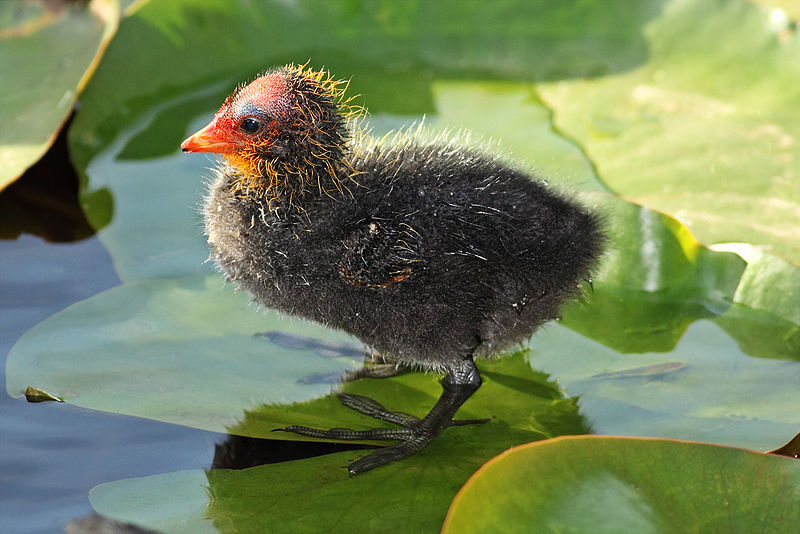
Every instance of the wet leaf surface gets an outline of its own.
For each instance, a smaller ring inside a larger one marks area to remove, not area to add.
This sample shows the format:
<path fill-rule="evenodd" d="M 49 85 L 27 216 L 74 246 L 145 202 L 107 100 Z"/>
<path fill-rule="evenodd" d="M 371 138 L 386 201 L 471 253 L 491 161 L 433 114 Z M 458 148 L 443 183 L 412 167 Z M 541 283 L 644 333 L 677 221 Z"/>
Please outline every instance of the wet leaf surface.
<path fill-rule="evenodd" d="M 542 100 L 553 108 L 556 127 L 582 147 L 607 186 L 618 194 L 679 217 L 703 243 L 745 241 L 782 255 L 797 265 L 800 261 L 800 190 L 797 179 L 800 172 L 800 160 L 796 156 L 800 125 L 800 111 L 796 105 L 800 92 L 800 34 L 788 18 L 776 17 L 774 10 L 742 1 L 720 0 L 707 1 L 677 0 L 665 4 L 660 15 L 642 28 L 650 47 L 648 61 L 620 75 L 539 84 Z"/>
<path fill-rule="evenodd" d="M 306 532 L 324 524 L 333 530 L 345 529 L 349 532 L 384 532 L 388 531 L 431 532 L 440 528 L 447 506 L 461 485 L 485 461 L 512 445 L 564 434 L 589 432 L 578 411 L 575 399 L 566 398 L 547 376 L 528 367 L 522 352 L 494 361 L 480 363 L 485 385 L 459 410 L 459 417 L 471 418 L 495 416 L 491 422 L 476 426 L 450 428 L 408 462 L 399 462 L 370 472 L 369 476 L 348 477 L 344 466 L 369 451 L 353 451 L 242 470 L 215 469 L 205 472 L 182 473 L 120 482 L 96 488 L 90 497 L 98 512 L 156 528 L 163 520 L 151 520 L 152 516 L 169 513 L 161 503 L 149 502 L 149 517 L 126 511 L 134 495 L 175 494 L 179 508 L 194 511 L 183 519 L 195 527 L 202 519 L 202 504 L 209 503 L 204 515 L 220 532 L 269 531 L 279 524 L 281 532 Z M 247 429 L 272 437 L 275 426 L 290 421 L 329 426 L 334 417 L 337 425 L 366 428 L 376 421 L 343 408 L 334 397 L 293 406 L 262 407 L 247 413 L 242 425 L 232 431 Z M 422 416 L 442 391 L 435 376 L 416 373 L 385 380 L 361 380 L 343 386 L 344 392 L 370 395 L 409 412 Z M 197 485 L 206 486 L 211 499 L 196 491 Z M 369 502 L 369 508 L 359 512 L 358 503 Z"/>
<path fill-rule="evenodd" d="M 237 423 L 244 409 L 260 403 L 285 403 L 318 397 L 330 391 L 330 383 L 307 382 L 302 379 L 323 372 L 340 375 L 358 364 L 350 353 L 336 358 L 323 357 L 309 349 L 289 350 L 255 334 L 268 330 L 316 336 L 328 342 L 353 339 L 314 324 L 261 314 L 250 305 L 246 296 L 223 287 L 215 276 L 124 284 L 81 302 L 53 316 L 25 334 L 26 340 L 18 343 L 7 360 L 7 385 L 9 393 L 17 397 L 29 383 L 59 395 L 72 404 L 114 413 L 124 413 L 221 432 Z M 20 350 L 29 357 L 19 359 Z"/>
<path fill-rule="evenodd" d="M 554 532 L 599 533 L 627 531 L 650 533 L 724 532 L 735 533 L 759 532 L 770 533 L 792 532 L 800 527 L 800 462 L 752 452 L 689 442 L 599 437 L 572 437 L 531 444 L 510 450 L 487 463 L 470 479 L 452 503 L 442 533 L 505 532 Z"/>
<path fill-rule="evenodd" d="M 94 71 L 105 48 L 116 30 L 118 22 L 118 4 L 116 0 L 94 0 L 86 3 L 59 1 L 4 2 L 0 9 L 0 72 L 4 73 L 0 80 L 0 121 L 3 125 L 0 136 L 0 190 L 8 186 L 47 151 L 61 126 L 70 114 L 78 94 Z"/>

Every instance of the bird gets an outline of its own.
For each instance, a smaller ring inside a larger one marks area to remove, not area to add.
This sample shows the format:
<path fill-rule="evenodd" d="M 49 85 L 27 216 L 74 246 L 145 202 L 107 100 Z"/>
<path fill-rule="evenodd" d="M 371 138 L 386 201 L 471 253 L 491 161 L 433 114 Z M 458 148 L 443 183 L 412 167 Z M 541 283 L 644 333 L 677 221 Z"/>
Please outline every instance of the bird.
<path fill-rule="evenodd" d="M 222 156 L 212 173 L 202 209 L 211 257 L 229 281 L 248 291 L 257 304 L 349 333 L 400 367 L 442 373 L 440 398 L 424 418 L 389 410 L 371 397 L 339 393 L 343 405 L 398 427 L 361 430 L 335 428 L 327 430 L 291 425 L 277 430 L 324 439 L 396 441 L 352 462 L 347 468 L 351 477 L 416 453 L 449 427 L 485 423 L 490 419 L 454 420 L 457 410 L 483 383 L 474 358 L 494 356 L 508 346 L 527 340 L 543 323 L 558 318 L 562 304 L 581 297 L 602 254 L 606 240 L 600 215 L 484 147 L 474 147 L 459 134 L 427 135 L 424 126 L 405 128 L 377 139 L 363 126 L 365 112 L 346 92 L 350 83 L 303 63 L 271 67 L 233 90 L 208 124 L 181 143 L 183 152 L 207 152 Z"/>

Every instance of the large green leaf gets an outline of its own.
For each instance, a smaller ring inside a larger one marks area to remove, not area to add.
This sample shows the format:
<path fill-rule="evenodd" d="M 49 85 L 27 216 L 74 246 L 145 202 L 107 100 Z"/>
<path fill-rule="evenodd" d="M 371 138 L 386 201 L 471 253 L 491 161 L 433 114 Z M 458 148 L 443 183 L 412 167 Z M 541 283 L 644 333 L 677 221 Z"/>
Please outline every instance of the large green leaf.
<path fill-rule="evenodd" d="M 118 286 L 60 312 L 26 333 L 9 355 L 6 368 L 8 393 L 19 397 L 30 383 L 75 405 L 110 412 L 128 414 L 220 432 L 239 423 L 243 410 L 262 403 L 274 404 L 305 400 L 326 394 L 339 375 L 359 364 L 365 351 L 357 341 L 341 346 L 341 342 L 352 339 L 314 324 L 257 313 L 245 295 L 224 289 L 217 278 L 192 278 L 132 283 Z M 323 354 L 311 347 L 286 348 L 256 333 L 272 331 L 323 338 L 330 348 Z M 326 380 L 313 380 L 320 375 Z"/>
<path fill-rule="evenodd" d="M 71 112 L 78 94 L 91 76 L 106 46 L 116 30 L 119 17 L 119 6 L 117 0 L 93 0 L 85 4 L 60 1 L 3 2 L 0 6 L 0 81 L 0 123 L 4 124 L 0 132 L 0 191 L 12 182 L 45 153 L 54 140 L 58 131 Z"/>
<path fill-rule="evenodd" d="M 544 101 L 553 108 L 556 126 L 584 148 L 605 183 L 613 190 L 629 198 L 680 217 L 703 242 L 741 241 L 761 245 L 800 264 L 800 188 L 796 187 L 800 169 L 796 141 L 800 134 L 800 37 L 796 27 L 785 17 L 776 22 L 773 10 L 737 0 L 673 0 L 666 5 L 661 15 L 648 23 L 643 30 L 650 50 L 647 62 L 629 72 L 583 80 L 569 80 L 538 85 Z"/>
<path fill-rule="evenodd" d="M 655 436 L 704 441 L 763 450 L 773 449 L 792 437 L 800 426 L 800 414 L 794 408 L 800 400 L 800 393 L 796 386 L 800 377 L 800 366 L 795 362 L 754 358 L 745 355 L 727 333 L 711 321 L 703 320 L 691 324 L 673 351 L 623 354 L 559 325 L 550 326 L 533 339 L 530 364 L 556 377 L 568 394 L 579 396 L 581 409 L 595 432 L 603 434 Z"/>
<path fill-rule="evenodd" d="M 499 149 L 564 189 L 584 189 L 583 202 L 608 215 L 609 252 L 586 299 L 565 310 L 563 324 L 547 326 L 533 341 L 534 351 L 479 364 L 487 383 L 461 410 L 460 416 L 497 416 L 486 426 L 448 430 L 421 454 L 349 481 L 341 467 L 360 451 L 243 471 L 179 474 L 103 486 L 93 492 L 92 503 L 107 514 L 171 531 L 194 531 L 206 502 L 197 487 L 206 483 L 214 496 L 210 512 L 218 529 L 263 532 L 266 525 L 288 525 L 301 531 L 327 530 L 352 523 L 384 532 L 395 508 L 416 511 L 399 529 L 437 531 L 450 498 L 478 465 L 509 445 L 567 433 L 594 431 L 693 438 L 758 448 L 773 448 L 797 433 L 799 318 L 791 294 L 798 292 L 797 266 L 742 244 L 710 249 L 699 244 L 682 224 L 661 213 L 604 195 L 608 159 L 645 187 L 662 188 L 672 174 L 648 175 L 649 168 L 687 163 L 712 191 L 724 186 L 727 176 L 699 174 L 707 145 L 735 160 L 744 150 L 735 139 L 715 137 L 701 114 L 687 123 L 704 131 L 684 137 L 702 147 L 676 155 L 683 137 L 663 136 L 665 160 L 640 158 L 634 147 L 659 133 L 638 129 L 639 137 L 602 155 L 565 120 L 599 116 L 591 123 L 605 135 L 628 131 L 612 112 L 629 87 L 602 84 L 635 77 L 668 52 L 668 27 L 730 41 L 739 28 L 729 14 L 742 13 L 753 35 L 762 35 L 770 22 L 744 1 L 698 2 L 694 9 L 685 1 L 476 3 L 441 2 L 366 4 L 302 1 L 291 4 L 178 1 L 135 4 L 86 93 L 69 142 L 84 178 L 83 200 L 126 285 L 77 304 L 21 338 L 8 359 L 8 392 L 18 396 L 27 385 L 37 385 L 75 404 L 258 437 L 293 438 L 271 430 L 288 423 L 361 428 L 373 424 L 325 396 L 342 372 L 357 363 L 358 344 L 322 328 L 261 315 L 202 263 L 207 254 L 197 210 L 209 161 L 177 154 L 180 140 L 205 122 L 234 84 L 267 66 L 308 59 L 352 80 L 351 89 L 372 112 L 367 121 L 377 133 L 423 119 L 433 128 L 473 128 L 478 136 L 502 139 Z M 441 391 L 434 375 L 410 374 L 382 381 L 365 379 L 342 387 L 374 397 L 390 408 L 424 415 Z M 668 64 L 677 81 L 663 84 L 664 92 L 701 77 L 705 50 L 685 48 L 687 60 Z M 774 81 L 764 78 L 765 94 L 778 103 L 776 84 L 791 81 L 791 69 Z M 741 227 L 759 223 L 756 209 L 736 212 Z M 753 48 L 771 70 L 774 47 Z M 560 388 L 580 397 L 581 418 Z M 711 194 L 701 197 L 710 209 L 727 209 Z M 755 69 L 724 76 L 738 92 L 737 76 L 756 74 Z M 755 184 L 746 192 L 757 204 L 766 198 Z M 734 111 L 750 101 L 732 89 Z M 696 32 L 699 12 L 712 30 Z M 726 74 L 712 53 L 710 71 Z M 546 381 L 542 368 L 559 380 L 559 388 Z M 253 336 L 271 329 L 284 337 Z M 727 240 L 753 237 L 732 231 Z M 600 88 L 595 92 L 575 93 L 583 86 Z M 725 129 L 746 126 L 722 121 Z"/>
<path fill-rule="evenodd" d="M 395 463 L 350 480 L 343 467 L 365 452 L 354 451 L 242 470 L 213 469 L 206 473 L 206 482 L 198 471 L 123 481 L 94 488 L 91 498 L 94 507 L 104 515 L 171 532 L 187 531 L 176 527 L 170 509 L 187 511 L 179 517 L 194 529 L 204 516 L 212 521 L 219 532 L 309 532 L 345 530 L 352 533 L 397 531 L 412 532 L 435 532 L 441 524 L 448 505 L 460 487 L 481 464 L 512 445 L 560 435 L 589 432 L 573 399 L 565 398 L 548 376 L 531 370 L 521 352 L 496 361 L 481 363 L 484 385 L 458 414 L 466 418 L 496 416 L 494 420 L 480 426 L 450 428 L 408 462 Z M 344 386 L 347 392 L 390 398 L 420 415 L 427 411 L 419 401 L 432 404 L 442 390 L 432 375 L 411 374 L 388 381 L 363 380 Z M 372 425 L 374 421 L 360 415 L 348 414 L 334 399 L 325 399 L 303 406 L 282 408 L 268 407 L 246 417 L 271 430 L 277 421 L 295 418 L 307 423 L 326 424 L 333 418 L 342 423 L 357 426 Z M 224 456 L 258 454 L 233 447 Z M 169 500 L 153 503 L 152 495 L 170 495 Z M 205 481 L 209 497 L 196 491 Z M 132 502 L 140 503 L 147 498 L 147 506 L 131 506 Z"/>
<path fill-rule="evenodd" d="M 100 485 L 91 491 L 89 497 L 93 507 L 105 515 L 112 516 L 119 519 L 128 518 L 129 522 L 142 526 L 148 526 L 156 528 L 158 532 L 173 534 L 210 534 L 218 532 L 211 521 L 206 519 L 206 510 L 208 503 L 208 482 L 204 472 L 198 470 L 177 472 L 165 475 L 128 480 Z"/>
<path fill-rule="evenodd" d="M 800 359 L 800 310 L 795 297 L 800 285 L 800 269 L 786 261 L 745 244 L 722 244 L 709 248 L 702 245 L 675 219 L 640 206 L 602 195 L 587 195 L 585 200 L 606 216 L 606 229 L 610 236 L 609 252 L 595 276 L 597 282 L 590 296 L 591 305 L 570 307 L 564 311 L 564 322 L 572 328 L 621 352 L 665 352 L 673 349 L 688 325 L 701 318 L 712 318 L 726 329 L 747 354 L 758 357 Z"/>
<path fill-rule="evenodd" d="M 431 82 L 442 79 L 488 79 L 527 80 L 599 75 L 631 68 L 646 59 L 646 46 L 641 33 L 642 24 L 658 13 L 663 0 L 604 2 L 505 1 L 488 3 L 438 2 L 408 2 L 353 5 L 348 3 L 305 0 L 289 5 L 283 2 L 232 3 L 225 0 L 209 0 L 200 5 L 190 0 L 146 3 L 126 17 L 107 54 L 110 59 L 103 64 L 87 89 L 70 138 L 74 160 L 81 171 L 126 128 L 159 106 L 170 113 L 167 120 L 153 120 L 150 141 L 139 138 L 124 154 L 131 157 L 170 155 L 187 131 L 181 128 L 201 109 L 211 110 L 212 104 L 200 105 L 198 91 L 220 82 L 212 101 L 217 103 L 237 82 L 269 66 L 312 59 L 315 66 L 326 65 L 336 76 L 352 77 L 354 90 L 364 95 L 364 102 L 373 114 L 399 114 L 416 117 L 433 111 Z M 109 222 L 113 206 L 104 181 L 90 174 L 83 196 L 91 220 L 100 228 Z M 509 129 L 493 129 L 492 133 L 506 138 Z M 532 94 L 529 87 L 522 94 Z"/>
<path fill-rule="evenodd" d="M 651 439 L 592 437 L 573 437 L 541 441 L 513 448 L 488 462 L 469 479 L 451 504 L 443 532 L 650 532 L 657 533 L 712 532 L 793 532 L 800 524 L 800 464 L 793 459 L 704 444 Z M 477 465 L 473 463 L 480 452 L 456 443 L 426 451 L 413 468 L 396 464 L 353 479 L 334 475 L 361 453 L 349 452 L 243 470 L 189 471 L 107 483 L 94 488 L 89 496 L 93 506 L 102 514 L 169 533 L 196 532 L 327 532 L 340 529 L 355 533 L 396 531 L 421 533 L 438 532 L 444 518 L 444 509 L 458 489 L 456 482 Z"/>
<path fill-rule="evenodd" d="M 786 458 L 695 443 L 656 440 L 582 437 L 556 439 L 515 448 L 493 459 L 474 475 L 453 501 L 442 532 L 463 534 L 489 532 L 526 533 L 614 533 L 618 532 L 657 533 L 785 533 L 800 530 L 800 462 Z"/>
<path fill-rule="evenodd" d="M 781 258 L 764 252 L 751 245 L 743 244 L 722 244 L 713 246 L 714 250 L 735 252 L 747 261 L 747 268 L 740 279 L 733 297 L 734 305 L 714 320 L 734 338 L 745 353 L 761 357 L 767 357 L 800 359 L 800 308 L 797 297 L 800 286 L 800 270 Z"/>

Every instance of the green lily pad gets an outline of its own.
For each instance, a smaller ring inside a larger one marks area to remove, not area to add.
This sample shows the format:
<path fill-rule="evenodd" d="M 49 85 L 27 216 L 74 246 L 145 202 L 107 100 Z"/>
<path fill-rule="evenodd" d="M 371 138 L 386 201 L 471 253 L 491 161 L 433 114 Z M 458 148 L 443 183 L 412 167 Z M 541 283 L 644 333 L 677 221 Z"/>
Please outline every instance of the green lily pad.
<path fill-rule="evenodd" d="M 115 482 L 94 488 L 90 497 L 94 508 L 104 515 L 161 530 L 167 528 L 172 499 L 177 499 L 176 509 L 189 511 L 182 519 L 193 526 L 205 515 L 220 532 L 268 532 L 277 524 L 282 532 L 315 532 L 324 524 L 328 529 L 352 532 L 384 532 L 388 531 L 431 532 L 439 529 L 450 501 L 469 476 L 488 459 L 515 444 L 561 435 L 588 432 L 574 399 L 565 398 L 548 376 L 530 369 L 522 352 L 494 361 L 480 362 L 485 385 L 458 412 L 462 418 L 497 416 L 486 424 L 448 429 L 408 463 L 400 462 L 371 471 L 367 476 L 349 478 L 343 466 L 368 451 L 353 451 L 241 470 L 216 469 L 205 472 L 205 484 L 210 497 L 196 491 L 204 481 L 199 471 Z M 410 412 L 424 415 L 421 402 L 433 404 L 442 390 L 433 375 L 409 374 L 386 381 L 360 380 L 343 386 L 346 392 L 386 397 L 413 407 Z M 340 422 L 358 427 L 372 426 L 376 421 L 343 408 L 330 398 L 299 406 L 265 407 L 247 415 L 247 425 L 260 421 L 268 430 L 292 417 L 307 423 L 324 424 L 329 412 Z M 374 513 L 357 513 L 358 505 L 367 501 Z M 175 496 L 156 504 L 150 496 L 171 494 Z M 131 507 L 132 502 L 140 503 L 147 498 L 147 507 Z"/>
<path fill-rule="evenodd" d="M 800 311 L 795 292 L 800 285 L 800 270 L 781 258 L 767 253 L 751 245 L 730 243 L 716 245 L 711 248 L 716 251 L 727 251 L 736 253 L 746 261 L 748 266 L 740 279 L 733 297 L 734 302 L 756 309 L 769 310 L 785 320 L 800 324 Z"/>
<path fill-rule="evenodd" d="M 354 451 L 242 470 L 189 471 L 113 482 L 94 487 L 89 497 L 94 508 L 104 515 L 166 532 L 264 532 L 279 524 L 282 532 L 321 532 L 344 528 L 353 533 L 386 532 L 438 532 L 445 516 L 443 510 L 458 492 L 448 511 L 443 532 L 519 531 L 524 532 L 714 532 L 792 532 L 800 523 L 800 465 L 793 459 L 706 444 L 666 440 L 585 436 L 539 441 L 510 449 L 479 468 L 461 489 L 450 483 L 460 480 L 466 470 L 475 469 L 478 452 L 458 442 L 426 448 L 413 468 L 396 463 L 352 479 L 341 475 L 342 467 L 363 453 Z M 369 502 L 368 512 L 359 511 L 359 503 Z"/>
<path fill-rule="evenodd" d="M 94 0 L 84 4 L 63 1 L 4 2 L 0 7 L 0 70 L 3 74 L 0 83 L 0 121 L 3 125 L 0 135 L 0 191 L 15 180 L 47 151 L 59 130 L 72 111 L 76 98 L 94 71 L 118 25 L 119 6 L 116 0 Z"/>
<path fill-rule="evenodd" d="M 345 372 L 359 365 L 365 351 L 358 341 L 315 324 L 258 313 L 243 294 L 224 289 L 218 278 L 193 278 L 132 283 L 115 287 L 58 313 L 26 333 L 10 353 L 6 364 L 8 394 L 19 397 L 30 384 L 78 406 L 116 413 L 123 413 L 220 432 L 238 424 L 244 409 L 263 403 L 288 403 L 324 396 Z M 256 333 L 279 331 L 286 335 L 314 336 L 333 346 L 325 354 L 311 347 L 288 348 Z M 347 351 L 340 350 L 343 342 L 349 342 Z M 321 374 L 326 380 L 312 380 Z"/>
<path fill-rule="evenodd" d="M 751 0 L 756 3 L 762 5 L 775 29 L 782 31 L 789 29 L 792 21 L 797 22 L 800 18 L 800 6 L 792 0 Z"/>
<path fill-rule="evenodd" d="M 214 534 L 219 532 L 210 520 L 206 519 L 205 510 L 208 504 L 208 483 L 205 473 L 200 470 L 193 470 L 102 484 L 91 490 L 89 498 L 94 508 L 109 517 L 130 517 L 129 522 L 141 526 L 150 526 L 168 534 Z"/>
<path fill-rule="evenodd" d="M 503 79 L 511 81 L 593 76 L 626 70 L 646 60 L 647 51 L 641 30 L 644 23 L 657 15 L 663 0 L 638 1 L 634 9 L 624 3 L 572 1 L 553 3 L 546 0 L 464 4 L 454 1 L 350 6 L 346 3 L 304 0 L 291 5 L 280 2 L 231 3 L 226 0 L 212 0 L 199 5 L 191 0 L 151 2 L 138 6 L 124 19 L 103 63 L 83 95 L 83 106 L 69 135 L 73 158 L 80 171 L 89 175 L 82 196 L 89 218 L 98 229 L 109 222 L 113 208 L 105 182 L 85 170 L 91 160 L 116 140 L 120 132 L 166 101 L 175 103 L 169 120 L 154 121 L 149 129 L 155 137 L 148 141 L 141 138 L 120 153 L 132 158 L 153 157 L 172 153 L 185 135 L 178 129 L 203 109 L 212 112 L 211 105 L 189 107 L 192 94 L 217 83 L 216 104 L 240 81 L 272 65 L 310 60 L 317 66 L 326 65 L 335 75 L 354 79 L 354 91 L 364 95 L 363 102 L 374 115 L 386 114 L 417 118 L 434 112 L 432 82 L 439 80 L 469 80 Z M 508 136 L 507 127 L 493 130 L 492 135 Z M 570 165 L 578 169 L 584 164 L 574 161 Z"/>
<path fill-rule="evenodd" d="M 800 286 L 800 269 L 786 261 L 746 244 L 721 244 L 709 248 L 702 245 L 689 233 L 687 228 L 671 217 L 612 197 L 596 195 L 586 195 L 586 202 L 605 215 L 607 231 L 610 237 L 609 252 L 594 277 L 597 281 L 588 298 L 591 304 L 568 307 L 564 312 L 564 324 L 621 352 L 665 352 L 674 349 L 688 325 L 699 319 L 712 318 L 727 331 L 749 356 L 800 360 L 800 310 L 794 297 Z"/>
<path fill-rule="evenodd" d="M 605 184 L 619 194 L 680 218 L 703 243 L 748 242 L 785 256 L 793 263 L 800 264 L 800 189 L 796 178 L 800 175 L 800 159 L 796 158 L 800 126 L 800 34 L 788 19 L 777 25 L 773 11 L 743 0 L 676 0 L 665 4 L 662 14 L 648 23 L 643 30 L 649 47 L 649 59 L 631 72 L 585 80 L 568 80 L 538 85 L 543 102 L 552 107 L 557 128 L 583 147 Z"/>
<path fill-rule="evenodd" d="M 551 110 L 542 103 L 533 84 L 506 82 L 454 82 L 440 81 L 433 84 L 434 106 L 437 113 L 432 121 L 434 125 L 452 130 L 467 130 L 471 132 L 480 132 L 479 137 L 502 140 L 495 148 L 495 152 L 509 154 L 513 161 L 552 184 L 557 184 L 580 190 L 608 192 L 607 188 L 600 180 L 579 146 L 564 138 L 560 133 L 553 130 Z M 488 113 L 475 113 L 476 109 L 492 110 Z"/>
<path fill-rule="evenodd" d="M 484 465 L 468 482 L 452 502 L 442 533 L 509 532 L 551 532 L 592 533 L 632 532 L 649 533 L 752 532 L 775 533 L 795 532 L 800 528 L 800 464 L 796 460 L 704 444 L 671 441 L 596 437 L 570 437 L 529 444 L 506 452 Z"/>
<path fill-rule="evenodd" d="M 603 195 L 587 196 L 587 205 L 591 199 L 594 209 L 606 217 L 606 229 L 609 236 L 608 253 L 593 278 L 598 281 L 590 295 L 590 305 L 574 306 L 564 311 L 564 323 L 586 335 L 622 352 L 670 351 L 674 348 L 687 326 L 696 320 L 722 313 L 730 305 L 746 264 L 742 258 L 733 253 L 711 251 L 696 241 L 685 227 L 672 218 L 634 204 Z"/>
<path fill-rule="evenodd" d="M 797 294 L 800 287 L 800 269 L 778 257 L 764 252 L 749 244 L 722 244 L 713 246 L 713 250 L 735 252 L 747 261 L 747 266 L 737 286 L 733 299 L 734 305 L 714 320 L 734 338 L 745 353 L 756 356 L 800 360 L 800 307 L 797 302 Z"/>
<path fill-rule="evenodd" d="M 800 427 L 800 415 L 795 408 L 800 399 L 796 385 L 800 379 L 800 366 L 797 362 L 755 358 L 746 355 L 726 332 L 711 320 L 699 320 L 689 326 L 677 346 L 670 352 L 621 353 L 560 325 L 550 325 L 532 339 L 529 359 L 531 366 L 554 376 L 569 395 L 580 397 L 581 413 L 585 415 L 594 432 L 602 434 L 664 437 L 702 441 L 769 451 L 787 441 Z M 671 373 L 645 373 L 641 368 L 668 365 L 676 368 Z"/>

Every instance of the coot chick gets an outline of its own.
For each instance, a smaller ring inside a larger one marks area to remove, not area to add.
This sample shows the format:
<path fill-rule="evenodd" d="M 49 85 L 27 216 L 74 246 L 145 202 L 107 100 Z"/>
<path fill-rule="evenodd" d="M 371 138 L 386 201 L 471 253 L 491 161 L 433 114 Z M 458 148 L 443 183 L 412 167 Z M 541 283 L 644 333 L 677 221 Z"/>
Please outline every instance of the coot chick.
<path fill-rule="evenodd" d="M 353 127 L 354 109 L 344 95 L 346 84 L 302 65 L 270 69 L 232 92 L 210 123 L 181 144 L 184 152 L 215 152 L 223 156 L 205 201 L 205 224 L 212 257 L 229 279 L 249 291 L 258 303 L 347 332 L 402 365 L 444 373 L 442 396 L 424 419 L 389 411 L 370 398 L 341 394 L 342 402 L 355 410 L 401 426 L 360 431 L 347 429 L 320 430 L 292 425 L 281 430 L 322 438 L 400 440 L 351 463 L 351 476 L 416 453 L 447 427 L 486 420 L 453 421 L 457 409 L 481 386 L 481 378 L 472 358 L 492 355 L 510 344 L 527 339 L 542 323 L 558 316 L 559 306 L 577 293 L 601 252 L 603 237 L 597 217 L 574 202 L 552 192 L 534 178 L 484 153 L 445 138 L 427 140 L 417 132 L 402 132 L 387 140 L 370 140 Z"/>

